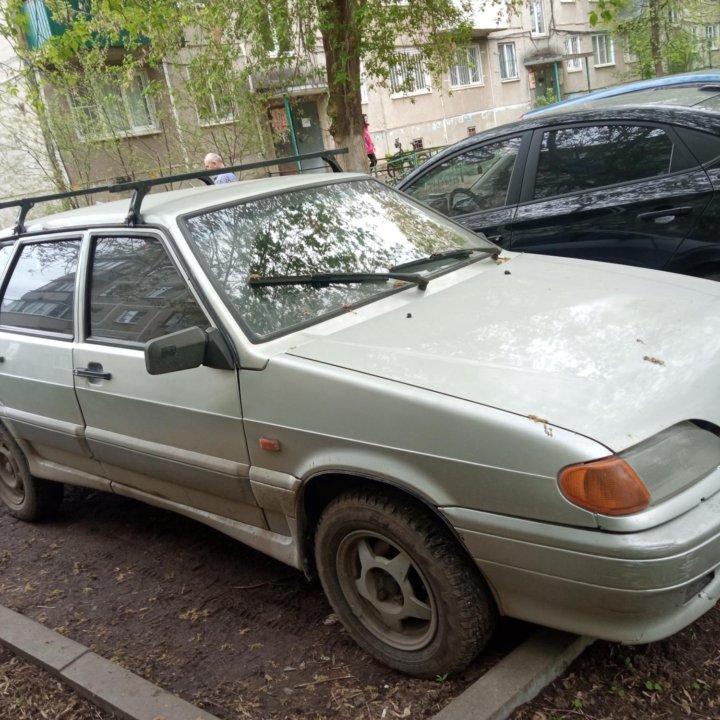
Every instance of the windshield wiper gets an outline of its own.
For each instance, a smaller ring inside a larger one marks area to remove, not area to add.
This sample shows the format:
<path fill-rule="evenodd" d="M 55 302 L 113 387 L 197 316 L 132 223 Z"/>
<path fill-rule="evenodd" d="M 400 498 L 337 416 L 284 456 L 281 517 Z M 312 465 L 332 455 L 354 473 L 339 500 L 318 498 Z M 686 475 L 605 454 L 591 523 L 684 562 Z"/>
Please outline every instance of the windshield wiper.
<path fill-rule="evenodd" d="M 248 280 L 248 284 L 252 287 L 294 285 L 312 285 L 316 287 L 326 287 L 332 284 L 351 284 L 381 282 L 394 279 L 417 285 L 420 290 L 425 290 L 428 284 L 428 278 L 414 273 L 386 272 L 388 273 L 315 273 L 307 275 L 294 275 L 266 277 L 251 275 Z"/>
<path fill-rule="evenodd" d="M 423 265 L 439 260 L 446 259 L 463 259 L 468 258 L 475 253 L 481 253 L 482 256 L 494 255 L 499 252 L 498 248 L 473 247 L 467 248 L 454 248 L 430 254 L 430 255 L 399 264 L 392 267 L 390 271 L 395 271 Z"/>

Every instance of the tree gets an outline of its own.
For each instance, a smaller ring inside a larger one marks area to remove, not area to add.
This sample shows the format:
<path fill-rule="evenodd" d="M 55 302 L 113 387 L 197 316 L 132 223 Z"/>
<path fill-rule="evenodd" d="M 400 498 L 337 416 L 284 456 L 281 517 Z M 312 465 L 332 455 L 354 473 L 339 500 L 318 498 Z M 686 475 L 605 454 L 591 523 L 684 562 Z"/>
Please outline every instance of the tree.
<path fill-rule="evenodd" d="M 590 24 L 605 23 L 617 37 L 622 38 L 628 50 L 637 57 L 641 77 L 646 78 L 690 70 L 703 62 L 702 45 L 704 34 L 704 23 L 717 20 L 718 5 L 716 0 L 620 0 L 598 0 L 596 9 L 590 13 Z M 692 30 L 698 28 L 702 31 L 700 40 Z"/>
<path fill-rule="evenodd" d="M 366 171 L 367 165 L 363 139 L 360 92 L 362 72 L 368 82 L 387 84 L 393 67 L 402 57 L 398 47 L 420 48 L 427 69 L 438 75 L 454 58 L 458 45 L 469 37 L 469 0 L 240 0 L 224 2 L 185 0 L 104 0 L 45 0 L 56 22 L 63 25 L 66 31 L 50 38 L 36 51 L 23 46 L 23 32 L 29 27 L 22 0 L 7 0 L 2 32 L 10 38 L 25 61 L 26 78 L 40 77 L 52 87 L 56 98 L 71 98 L 70 105 L 60 102 L 47 126 L 62 154 L 100 151 L 113 154 L 131 177 L 148 169 L 183 164 L 197 167 L 190 159 L 197 122 L 183 122 L 178 113 L 158 119 L 167 139 L 168 158 L 144 157 L 140 142 L 129 155 L 124 136 L 113 133 L 113 118 L 83 108 L 103 107 L 103 103 L 83 103 L 86 96 L 104 88 L 108 76 L 129 88 L 138 74 L 148 68 L 182 68 L 185 82 L 172 84 L 173 108 L 195 107 L 199 116 L 209 108 L 208 97 L 213 96 L 212 110 L 218 111 L 218 99 L 223 97 L 233 124 L 218 128 L 213 139 L 227 160 L 238 161 L 249 147 L 262 148 L 267 142 L 257 120 L 268 100 L 299 86 L 325 87 L 330 132 L 337 146 L 351 149 L 343 164 L 346 169 Z M 66 127 L 80 117 L 85 124 L 84 148 L 78 147 L 77 128 Z M 47 98 L 36 92 L 33 101 L 40 113 L 52 114 Z M 142 89 L 144 97 L 156 97 L 162 88 L 151 83 Z M 92 131 L 92 124 L 112 130 L 104 134 Z"/>

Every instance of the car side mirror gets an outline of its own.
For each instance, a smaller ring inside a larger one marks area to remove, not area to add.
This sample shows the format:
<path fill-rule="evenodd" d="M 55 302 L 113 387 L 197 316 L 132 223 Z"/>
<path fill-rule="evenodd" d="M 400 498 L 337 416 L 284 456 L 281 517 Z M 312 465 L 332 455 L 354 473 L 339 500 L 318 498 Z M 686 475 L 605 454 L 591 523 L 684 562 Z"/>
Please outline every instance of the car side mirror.
<path fill-rule="evenodd" d="M 190 328 L 156 338 L 146 342 L 144 350 L 145 362 L 148 373 L 152 375 L 164 374 L 193 368 L 203 365 L 218 369 L 234 369 L 234 364 L 231 351 L 218 328 L 210 328 L 206 331 L 195 326 Z"/>

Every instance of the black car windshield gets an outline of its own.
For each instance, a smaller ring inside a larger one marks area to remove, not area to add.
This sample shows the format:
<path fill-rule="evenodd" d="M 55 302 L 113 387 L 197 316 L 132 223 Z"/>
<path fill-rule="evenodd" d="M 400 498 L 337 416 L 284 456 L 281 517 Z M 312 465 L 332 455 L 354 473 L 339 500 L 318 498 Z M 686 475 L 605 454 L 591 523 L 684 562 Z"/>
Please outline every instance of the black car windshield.
<path fill-rule="evenodd" d="M 192 247 L 235 315 L 257 340 L 267 339 L 401 290 L 418 291 L 417 275 L 426 279 L 494 253 L 497 247 L 375 180 L 356 179 L 288 190 L 185 217 L 183 224 Z M 386 275 L 417 260 L 414 278 L 378 277 L 378 282 L 340 282 L 341 275 Z M 324 275 L 324 282 L 280 282 L 281 278 Z M 455 249 L 468 251 L 446 252 Z"/>

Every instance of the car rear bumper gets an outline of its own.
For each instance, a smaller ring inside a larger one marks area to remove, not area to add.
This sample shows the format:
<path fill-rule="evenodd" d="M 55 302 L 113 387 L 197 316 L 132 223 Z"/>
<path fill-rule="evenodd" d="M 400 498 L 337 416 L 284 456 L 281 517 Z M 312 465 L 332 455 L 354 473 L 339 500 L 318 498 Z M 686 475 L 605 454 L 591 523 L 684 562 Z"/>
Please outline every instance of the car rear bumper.
<path fill-rule="evenodd" d="M 718 493 L 681 517 L 649 530 L 633 533 L 615 533 L 557 526 L 459 508 L 446 508 L 442 510 L 458 532 L 492 589 L 501 612 L 506 615 L 567 631 L 625 643 L 643 643 L 662 639 L 684 628 L 714 606 L 720 596 L 720 497 Z"/>

